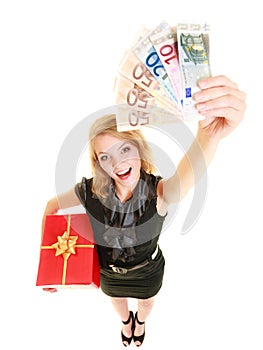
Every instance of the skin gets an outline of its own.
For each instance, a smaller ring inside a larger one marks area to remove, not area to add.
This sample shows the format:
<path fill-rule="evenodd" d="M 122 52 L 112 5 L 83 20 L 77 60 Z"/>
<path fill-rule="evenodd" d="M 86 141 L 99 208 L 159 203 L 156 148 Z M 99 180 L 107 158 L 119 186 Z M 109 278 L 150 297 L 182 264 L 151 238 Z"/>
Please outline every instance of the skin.
<path fill-rule="evenodd" d="M 182 158 L 175 172 L 170 178 L 161 180 L 158 184 L 157 191 L 157 210 L 160 215 L 164 215 L 167 211 L 170 203 L 177 203 L 182 200 L 198 179 L 194 174 L 193 169 L 202 176 L 202 170 L 200 167 L 201 160 L 205 160 L 208 167 L 214 156 L 220 140 L 230 134 L 239 124 L 243 118 L 246 107 L 245 100 L 245 93 L 239 90 L 237 85 L 225 76 L 222 75 L 205 79 L 199 82 L 200 91 L 195 94 L 194 98 L 197 102 L 196 107 L 199 112 L 205 119 L 199 122 L 196 138 L 186 155 Z M 113 178 L 116 186 L 116 193 L 121 201 L 127 200 L 131 195 L 140 175 L 140 159 L 138 151 L 135 146 L 131 146 L 129 143 L 123 144 L 124 141 L 109 135 L 98 135 L 96 139 L 95 147 L 101 167 Z M 55 197 L 48 202 L 43 217 L 43 225 L 47 214 L 54 214 L 60 209 L 80 205 L 79 200 L 73 190 L 72 190 L 60 196 L 59 198 Z M 123 298 L 111 298 L 112 304 L 122 320 L 127 320 L 129 316 L 129 312 L 127 299 Z M 144 322 L 152 310 L 153 304 L 153 298 L 146 300 L 138 300 L 138 317 L 140 321 Z M 127 337 L 131 337 L 131 322 L 127 325 L 123 325 L 123 332 Z M 138 336 L 144 332 L 144 325 L 140 325 L 136 324 L 134 334 Z M 126 177 L 120 178 L 118 174 L 128 169 L 132 169 L 130 175 Z M 46 289 L 52 292 L 56 289 Z M 179 187 L 180 193 L 177 192 Z"/>

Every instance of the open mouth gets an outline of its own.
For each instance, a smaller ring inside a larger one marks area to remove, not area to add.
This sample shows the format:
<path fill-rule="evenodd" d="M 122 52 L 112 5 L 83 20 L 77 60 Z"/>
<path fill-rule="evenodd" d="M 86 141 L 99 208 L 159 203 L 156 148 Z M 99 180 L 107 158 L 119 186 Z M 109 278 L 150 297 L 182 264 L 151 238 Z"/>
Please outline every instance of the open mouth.
<path fill-rule="evenodd" d="M 130 175 L 132 168 L 130 167 L 131 168 L 127 168 L 116 173 L 117 176 L 121 179 L 125 179 Z"/>

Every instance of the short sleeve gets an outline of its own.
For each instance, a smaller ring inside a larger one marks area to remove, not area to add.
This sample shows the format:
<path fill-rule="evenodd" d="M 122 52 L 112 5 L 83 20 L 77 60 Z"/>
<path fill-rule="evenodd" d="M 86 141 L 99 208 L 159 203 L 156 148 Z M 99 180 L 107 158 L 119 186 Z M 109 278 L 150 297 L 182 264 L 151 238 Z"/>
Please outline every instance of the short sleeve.
<path fill-rule="evenodd" d="M 154 194 L 155 192 L 155 197 L 157 197 L 157 187 L 160 180 L 162 180 L 162 177 L 158 175 L 157 176 L 152 174 L 148 175 L 150 176 L 152 187 Z"/>
<path fill-rule="evenodd" d="M 88 179 L 84 177 L 83 177 L 81 181 L 82 182 L 77 183 L 75 187 L 75 192 L 80 201 L 85 208 L 87 207 L 87 200 L 91 193 L 91 180 L 93 179 Z"/>

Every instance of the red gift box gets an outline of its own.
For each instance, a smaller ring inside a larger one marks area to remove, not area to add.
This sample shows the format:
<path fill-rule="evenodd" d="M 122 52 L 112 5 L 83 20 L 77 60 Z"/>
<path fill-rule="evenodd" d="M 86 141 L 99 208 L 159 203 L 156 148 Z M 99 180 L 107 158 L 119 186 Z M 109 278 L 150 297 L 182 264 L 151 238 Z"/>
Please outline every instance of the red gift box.
<path fill-rule="evenodd" d="M 69 215 L 47 215 L 46 217 L 43 238 L 40 253 L 39 265 L 36 284 L 37 286 L 48 287 L 84 287 L 93 286 L 99 289 L 100 283 L 100 271 L 98 257 L 95 245 L 92 227 L 89 218 L 86 214 L 71 214 Z"/>

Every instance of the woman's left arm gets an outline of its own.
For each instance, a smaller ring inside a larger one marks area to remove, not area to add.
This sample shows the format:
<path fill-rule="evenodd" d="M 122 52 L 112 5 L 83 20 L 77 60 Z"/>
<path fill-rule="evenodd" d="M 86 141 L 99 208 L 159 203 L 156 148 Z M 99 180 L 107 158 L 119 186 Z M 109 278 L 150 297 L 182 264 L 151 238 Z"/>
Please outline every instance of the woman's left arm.
<path fill-rule="evenodd" d="M 195 94 L 193 98 L 197 101 L 196 107 L 205 120 L 199 122 L 197 134 L 195 139 L 189 149 L 180 162 L 174 175 L 167 179 L 162 181 L 163 188 L 160 191 L 163 202 L 167 205 L 178 202 L 184 197 L 194 184 L 201 177 L 213 158 L 220 140 L 232 132 L 236 128 L 243 118 L 246 107 L 245 100 L 246 96 L 244 92 L 240 91 L 235 83 L 225 76 L 218 76 L 205 79 L 199 82 L 200 91 Z"/>

